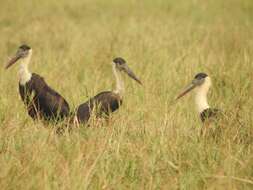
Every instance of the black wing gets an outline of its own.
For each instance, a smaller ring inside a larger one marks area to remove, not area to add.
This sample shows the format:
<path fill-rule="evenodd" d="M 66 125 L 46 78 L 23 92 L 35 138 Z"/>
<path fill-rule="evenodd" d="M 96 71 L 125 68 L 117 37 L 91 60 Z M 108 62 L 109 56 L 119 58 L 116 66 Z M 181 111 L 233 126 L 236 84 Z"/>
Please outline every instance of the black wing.
<path fill-rule="evenodd" d="M 88 121 L 91 115 L 92 111 L 95 111 L 96 116 L 98 117 L 107 116 L 112 112 L 116 111 L 122 103 L 122 100 L 119 95 L 114 93 L 110 91 L 106 91 L 100 93 L 79 106 L 77 110 L 77 117 L 79 121 L 84 123 Z"/>
<path fill-rule="evenodd" d="M 69 112 L 69 106 L 66 100 L 58 93 L 50 87 L 46 83 L 43 78 L 38 75 L 33 73 L 32 76 L 31 80 L 27 83 L 26 82 L 25 86 L 19 85 L 20 94 L 22 99 L 24 102 L 28 107 L 28 111 L 29 115 L 33 118 L 37 117 L 33 115 L 38 114 L 44 118 L 45 119 L 54 119 L 58 117 L 62 118 L 68 116 Z"/>
<path fill-rule="evenodd" d="M 218 109 L 216 109 L 208 108 L 201 112 L 200 117 L 202 122 L 204 122 L 208 120 L 217 118 L 221 113 L 222 112 Z"/>

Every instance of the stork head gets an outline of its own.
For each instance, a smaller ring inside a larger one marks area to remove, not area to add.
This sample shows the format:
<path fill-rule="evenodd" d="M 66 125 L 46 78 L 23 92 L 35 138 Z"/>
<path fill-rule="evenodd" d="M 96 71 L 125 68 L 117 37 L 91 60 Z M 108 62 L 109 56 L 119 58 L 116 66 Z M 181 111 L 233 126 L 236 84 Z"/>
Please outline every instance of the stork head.
<path fill-rule="evenodd" d="M 29 46 L 24 44 L 25 45 L 21 45 L 18 49 L 15 55 L 8 61 L 6 67 L 5 65 L 5 69 L 7 69 L 17 62 L 19 59 L 23 59 L 26 58 L 32 54 L 32 50 Z"/>
<path fill-rule="evenodd" d="M 175 98 L 178 99 L 182 97 L 192 90 L 196 88 L 197 91 L 203 93 L 207 93 L 211 85 L 211 80 L 209 76 L 205 73 L 198 73 L 194 78 L 190 84 Z"/>
<path fill-rule="evenodd" d="M 128 66 L 126 63 L 126 62 L 123 58 L 119 57 L 118 57 L 114 59 L 113 60 L 113 64 L 115 67 L 115 69 L 121 72 L 125 72 L 126 74 L 137 82 L 142 85 L 142 83 L 141 82 L 133 72 Z"/>

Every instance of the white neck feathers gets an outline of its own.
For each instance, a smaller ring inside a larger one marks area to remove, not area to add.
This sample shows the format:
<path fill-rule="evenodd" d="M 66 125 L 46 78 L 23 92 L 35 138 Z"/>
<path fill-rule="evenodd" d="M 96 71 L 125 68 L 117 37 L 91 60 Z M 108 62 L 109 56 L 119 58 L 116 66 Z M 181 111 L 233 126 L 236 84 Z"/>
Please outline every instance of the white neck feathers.
<path fill-rule="evenodd" d="M 113 92 L 120 95 L 121 96 L 123 96 L 125 90 L 124 85 L 124 84 L 120 71 L 117 70 L 115 65 L 116 64 L 112 63 L 113 64 L 112 66 L 114 75 L 116 79 L 116 88 Z"/>
<path fill-rule="evenodd" d="M 195 102 L 197 107 L 198 112 L 200 113 L 204 111 L 204 110 L 209 108 L 209 105 L 207 101 L 207 94 L 211 85 L 211 79 L 208 77 L 206 77 L 204 83 L 200 86 L 196 88 Z"/>
<path fill-rule="evenodd" d="M 28 68 L 28 66 L 30 62 L 32 54 L 32 49 L 30 49 L 28 55 L 24 58 L 21 59 L 21 62 L 19 72 L 20 81 L 18 82 L 22 85 L 24 85 L 31 79 L 32 75 L 29 71 Z"/>

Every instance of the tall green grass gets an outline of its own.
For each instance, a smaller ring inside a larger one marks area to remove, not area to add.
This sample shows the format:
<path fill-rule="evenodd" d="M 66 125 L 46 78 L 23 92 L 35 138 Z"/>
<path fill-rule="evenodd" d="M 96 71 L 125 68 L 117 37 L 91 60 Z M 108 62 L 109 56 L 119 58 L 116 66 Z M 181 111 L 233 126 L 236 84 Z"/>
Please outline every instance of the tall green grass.
<path fill-rule="evenodd" d="M 134 1 L 112 0 L 108 1 L 96 0 L 79 0 L 11 1 L 3 0 L 0 7 L 0 61 L 2 65 L 0 69 L 0 185 L 1 189 L 253 189 L 253 117 L 252 113 L 253 107 L 253 2 L 249 0 L 182 0 Z M 55 126 L 46 126 L 41 122 L 34 122 L 29 118 L 17 92 L 18 78 L 18 65 L 5 72 L 4 64 L 21 43 L 27 43 L 34 49 L 30 70 L 43 76 L 50 86 L 56 89 L 67 99 L 72 109 L 100 91 L 112 89 L 115 85 L 111 67 L 111 60 L 117 56 L 125 57 L 129 65 L 144 83 L 143 88 L 126 77 L 125 82 L 127 87 L 123 105 L 118 112 L 113 115 L 109 125 L 94 122 L 94 127 L 76 129 L 61 136 L 55 135 Z M 218 123 L 222 128 L 220 135 L 216 138 L 199 138 L 198 133 L 202 124 L 194 107 L 193 96 L 189 95 L 173 106 L 170 103 L 179 91 L 200 71 L 206 72 L 212 77 L 213 85 L 209 94 L 209 102 L 211 106 L 222 109 L 227 115 Z"/>

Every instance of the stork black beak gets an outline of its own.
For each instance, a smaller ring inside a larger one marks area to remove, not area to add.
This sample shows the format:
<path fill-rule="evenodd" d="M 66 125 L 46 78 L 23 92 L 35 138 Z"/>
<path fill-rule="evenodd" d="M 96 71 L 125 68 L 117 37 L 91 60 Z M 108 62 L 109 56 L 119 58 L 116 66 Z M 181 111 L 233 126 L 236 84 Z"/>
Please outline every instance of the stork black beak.
<path fill-rule="evenodd" d="M 127 65 L 123 65 L 125 66 L 122 68 L 124 72 L 128 74 L 128 76 L 135 80 L 137 82 L 141 85 L 144 85 L 142 83 L 133 72 Z"/>
<path fill-rule="evenodd" d="M 203 81 L 202 80 L 194 79 L 181 93 L 177 96 L 175 100 L 177 100 L 184 96 L 196 87 L 200 85 Z"/>
<path fill-rule="evenodd" d="M 7 69 L 17 62 L 22 56 L 20 53 L 16 53 L 16 55 L 10 59 L 7 63 L 5 67 L 5 69 Z"/>

